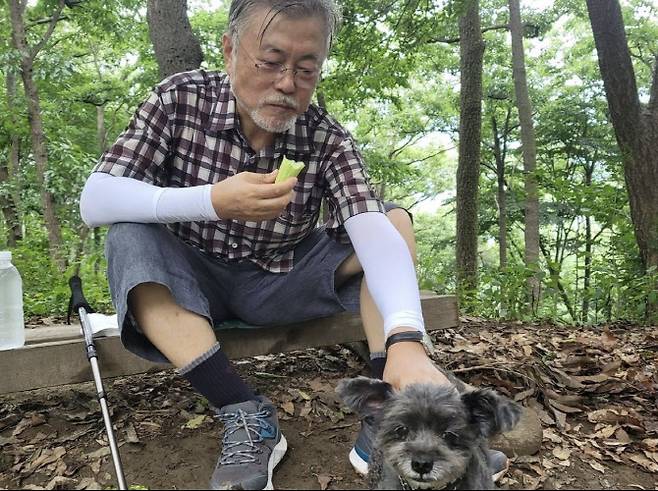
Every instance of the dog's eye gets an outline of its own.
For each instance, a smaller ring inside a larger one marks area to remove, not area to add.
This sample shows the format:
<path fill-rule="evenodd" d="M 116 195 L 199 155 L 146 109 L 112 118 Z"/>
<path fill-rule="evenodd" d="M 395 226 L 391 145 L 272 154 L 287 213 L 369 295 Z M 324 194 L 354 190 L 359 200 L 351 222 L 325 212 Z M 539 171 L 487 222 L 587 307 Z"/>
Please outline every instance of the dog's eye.
<path fill-rule="evenodd" d="M 459 443 L 460 437 L 456 433 L 449 431 L 447 431 L 443 433 L 443 437 L 446 442 L 451 445 L 453 445 L 457 443 Z"/>
<path fill-rule="evenodd" d="M 405 426 L 399 426 L 395 428 L 394 432 L 397 438 L 400 439 L 405 439 L 409 433 L 409 429 Z"/>

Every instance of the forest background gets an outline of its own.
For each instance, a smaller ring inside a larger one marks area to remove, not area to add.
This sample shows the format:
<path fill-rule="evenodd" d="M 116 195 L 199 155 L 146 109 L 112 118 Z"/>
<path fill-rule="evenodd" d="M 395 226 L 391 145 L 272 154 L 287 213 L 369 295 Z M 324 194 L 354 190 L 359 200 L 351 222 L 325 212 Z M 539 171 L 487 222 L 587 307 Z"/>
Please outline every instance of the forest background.
<path fill-rule="evenodd" d="M 420 288 L 443 294 L 458 292 L 462 312 L 490 318 L 541 319 L 570 325 L 603 323 L 621 319 L 642 322 L 658 322 L 658 9 L 652 0 L 542 0 L 519 4 L 519 0 L 352 0 L 343 2 L 344 24 L 325 67 L 315 99 L 355 134 L 372 177 L 383 198 L 404 204 L 414 213 L 418 244 Z M 228 1 L 180 0 L 6 0 L 0 3 L 0 192 L 0 248 L 11 250 L 24 282 L 26 316 L 63 316 L 69 299 L 67 279 L 76 272 L 82 276 L 89 301 L 99 310 L 112 311 L 102 247 L 107 228 L 89 229 L 80 221 L 79 194 L 96 160 L 126 126 L 136 107 L 165 75 L 189 68 L 223 69 L 220 40 L 227 23 Z"/>

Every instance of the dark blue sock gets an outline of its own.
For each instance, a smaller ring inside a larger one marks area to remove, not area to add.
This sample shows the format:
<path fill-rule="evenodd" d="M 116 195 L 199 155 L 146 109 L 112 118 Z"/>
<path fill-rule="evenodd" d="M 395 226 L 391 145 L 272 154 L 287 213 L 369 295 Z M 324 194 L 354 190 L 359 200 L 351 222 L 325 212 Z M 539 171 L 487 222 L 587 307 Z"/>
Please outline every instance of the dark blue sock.
<path fill-rule="evenodd" d="M 378 357 L 371 358 L 370 361 L 371 377 L 378 379 L 383 380 L 383 376 L 386 362 L 386 356 L 376 356 Z"/>
<path fill-rule="evenodd" d="M 208 351 L 183 368 L 179 372 L 190 384 L 214 406 L 219 409 L 227 405 L 243 402 L 255 398 L 255 394 L 235 371 L 218 343 Z"/>

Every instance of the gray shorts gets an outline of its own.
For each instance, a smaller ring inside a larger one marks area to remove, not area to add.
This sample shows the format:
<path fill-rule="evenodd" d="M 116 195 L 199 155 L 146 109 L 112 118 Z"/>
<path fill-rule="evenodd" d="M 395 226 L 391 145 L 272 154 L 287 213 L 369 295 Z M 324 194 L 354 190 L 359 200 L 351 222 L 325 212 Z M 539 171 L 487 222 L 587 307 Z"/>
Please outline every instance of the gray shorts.
<path fill-rule="evenodd" d="M 113 302 L 118 316 L 122 342 L 129 351 L 154 362 L 166 362 L 166 358 L 142 333 L 128 309 L 128 294 L 136 286 L 142 283 L 152 282 L 164 285 L 169 289 L 178 305 L 206 318 L 218 330 L 226 320 L 238 319 L 252 326 L 274 326 L 334 315 L 343 311 L 358 312 L 361 274 L 346 281 L 337 291 L 334 285 L 335 270 L 354 252 L 351 244 L 340 244 L 328 236 L 322 227 L 316 229 L 296 247 L 294 254 L 294 269 L 288 273 L 270 273 L 250 261 L 228 262 L 188 245 L 162 226 L 155 224 L 120 223 L 111 226 L 106 239 L 106 254 L 108 262 L 108 279 Z M 386 202 L 387 211 L 399 206 Z"/>

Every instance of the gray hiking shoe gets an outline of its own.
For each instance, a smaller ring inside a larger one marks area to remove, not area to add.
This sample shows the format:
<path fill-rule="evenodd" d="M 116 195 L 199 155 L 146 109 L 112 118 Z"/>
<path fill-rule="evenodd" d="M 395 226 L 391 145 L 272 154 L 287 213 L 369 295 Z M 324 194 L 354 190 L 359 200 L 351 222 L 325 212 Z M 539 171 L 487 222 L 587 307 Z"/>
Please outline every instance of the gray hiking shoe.
<path fill-rule="evenodd" d="M 491 472 L 493 481 L 496 482 L 505 475 L 509 468 L 509 460 L 506 455 L 502 452 L 497 450 L 490 449 L 487 451 L 488 465 Z"/>
<path fill-rule="evenodd" d="M 210 482 L 210 490 L 254 490 L 273 489 L 272 480 L 273 469 L 282 459 L 287 449 L 287 442 L 279 429 L 275 406 L 266 398 L 261 396 L 256 399 L 224 407 L 219 412 L 219 418 L 224 424 L 224 433 L 221 453 Z"/>
<path fill-rule="evenodd" d="M 371 453 L 372 453 L 372 445 L 375 435 L 375 419 L 372 415 L 361 419 L 361 427 L 354 446 L 349 454 L 349 460 L 357 473 L 363 476 L 368 475 L 368 465 Z"/>

